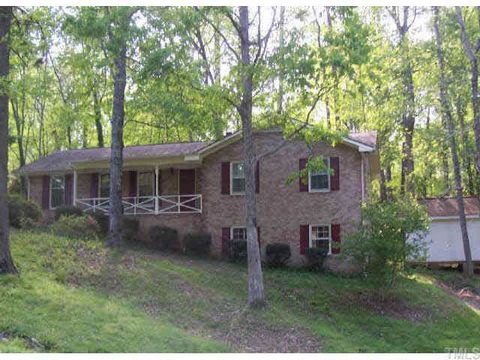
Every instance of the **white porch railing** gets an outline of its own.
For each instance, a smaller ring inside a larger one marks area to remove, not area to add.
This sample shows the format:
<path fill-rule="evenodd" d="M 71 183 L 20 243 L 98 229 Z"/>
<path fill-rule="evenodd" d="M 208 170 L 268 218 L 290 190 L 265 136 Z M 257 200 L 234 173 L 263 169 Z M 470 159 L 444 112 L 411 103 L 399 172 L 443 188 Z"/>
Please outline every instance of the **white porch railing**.
<path fill-rule="evenodd" d="M 191 195 L 168 195 L 154 196 L 132 197 L 123 197 L 122 202 L 125 215 L 131 215 L 152 214 L 156 215 L 161 214 L 196 213 L 202 213 L 202 194 L 193 194 Z M 84 198 L 82 199 L 76 199 L 76 206 L 79 206 L 85 212 L 100 212 L 109 213 L 109 198 Z"/>

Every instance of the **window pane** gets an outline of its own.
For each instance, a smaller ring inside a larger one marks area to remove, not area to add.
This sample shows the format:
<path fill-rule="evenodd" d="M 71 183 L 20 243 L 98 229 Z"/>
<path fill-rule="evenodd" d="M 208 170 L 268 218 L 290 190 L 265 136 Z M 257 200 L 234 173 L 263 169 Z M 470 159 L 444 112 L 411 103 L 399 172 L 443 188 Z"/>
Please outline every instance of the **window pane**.
<path fill-rule="evenodd" d="M 100 192 L 100 197 L 109 197 L 110 179 L 110 178 L 109 174 L 104 174 L 100 175 L 100 184 L 99 188 Z"/>
<path fill-rule="evenodd" d="M 316 240 L 319 239 L 325 239 L 329 240 L 330 236 L 329 231 L 329 226 L 313 226 L 312 229 L 312 239 Z"/>
<path fill-rule="evenodd" d="M 243 163 L 233 163 L 232 166 L 232 177 L 235 178 L 244 178 L 244 167 Z"/>
<path fill-rule="evenodd" d="M 138 177 L 139 185 L 139 196 L 152 196 L 154 193 L 154 173 L 152 172 L 142 172 L 144 173 L 139 173 L 139 179 Z"/>
<path fill-rule="evenodd" d="M 329 241 L 327 240 L 314 240 L 312 243 L 313 247 L 316 248 L 324 249 L 329 250 Z"/>
<path fill-rule="evenodd" d="M 247 236 L 246 235 L 246 228 L 233 228 L 232 231 L 232 239 L 235 240 L 246 240 Z"/>
<path fill-rule="evenodd" d="M 312 175 L 310 180 L 311 182 L 311 189 L 317 190 L 324 189 L 328 189 L 328 175 Z"/>
<path fill-rule="evenodd" d="M 52 208 L 53 208 L 64 205 L 64 198 L 65 194 L 64 191 L 64 177 L 62 176 L 52 176 L 50 181 L 51 191 L 50 196 L 51 194 L 50 204 Z"/>
<path fill-rule="evenodd" d="M 245 192 L 245 180 L 244 178 L 238 179 L 234 179 L 236 178 L 232 179 L 232 191 L 235 193 Z"/>

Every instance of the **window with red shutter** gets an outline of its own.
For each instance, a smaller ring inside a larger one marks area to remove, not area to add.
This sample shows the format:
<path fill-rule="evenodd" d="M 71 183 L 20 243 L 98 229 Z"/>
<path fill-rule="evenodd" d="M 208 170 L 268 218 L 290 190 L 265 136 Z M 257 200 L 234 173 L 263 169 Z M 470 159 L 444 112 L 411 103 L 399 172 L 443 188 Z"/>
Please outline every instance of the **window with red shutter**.
<path fill-rule="evenodd" d="M 229 195 L 230 193 L 230 162 L 222 162 L 221 165 L 221 194 Z"/>
<path fill-rule="evenodd" d="M 339 157 L 331 157 L 330 160 L 330 165 L 332 172 L 330 175 L 330 190 L 334 191 L 338 191 L 340 188 L 340 181 L 339 176 L 340 178 L 339 161 Z"/>
<path fill-rule="evenodd" d="M 73 203 L 73 176 L 72 174 L 68 174 L 66 175 L 65 176 L 65 190 L 64 197 L 65 205 L 72 205 Z"/>
<path fill-rule="evenodd" d="M 49 209 L 50 189 L 50 178 L 48 175 L 44 175 L 42 178 L 42 208 L 45 209 Z"/>
<path fill-rule="evenodd" d="M 341 241 L 340 224 L 331 224 L 331 229 L 332 235 L 331 233 L 332 243 L 332 254 L 339 254 L 340 252 Z"/>
<path fill-rule="evenodd" d="M 306 250 L 308 249 L 309 245 L 309 225 L 300 225 L 300 254 L 306 254 Z"/>

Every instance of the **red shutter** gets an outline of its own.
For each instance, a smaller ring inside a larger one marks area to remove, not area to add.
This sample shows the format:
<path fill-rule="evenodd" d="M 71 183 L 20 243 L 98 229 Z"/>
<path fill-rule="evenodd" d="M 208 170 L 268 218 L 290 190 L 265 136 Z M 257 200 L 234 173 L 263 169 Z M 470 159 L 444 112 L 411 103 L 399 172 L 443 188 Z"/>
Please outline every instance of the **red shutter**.
<path fill-rule="evenodd" d="M 45 209 L 49 209 L 49 204 L 50 194 L 49 190 L 50 186 L 50 177 L 47 175 L 46 175 L 42 177 L 42 208 Z"/>
<path fill-rule="evenodd" d="M 129 191 L 128 196 L 131 197 L 136 197 L 137 195 L 137 172 L 135 171 L 129 171 Z"/>
<path fill-rule="evenodd" d="M 339 254 L 340 252 L 341 237 L 340 228 L 340 224 L 331 224 L 331 229 L 332 235 L 331 233 L 332 239 L 332 254 Z"/>
<path fill-rule="evenodd" d="M 259 193 L 260 187 L 260 181 L 259 176 L 260 178 L 259 171 L 259 161 L 256 162 L 255 177 L 255 185 L 256 193 Z"/>
<path fill-rule="evenodd" d="M 260 227 L 257 227 L 257 239 L 259 247 L 261 247 L 260 231 Z"/>
<path fill-rule="evenodd" d="M 222 255 L 224 256 L 228 256 L 229 254 L 229 250 L 230 232 L 230 228 L 228 227 L 224 228 L 222 228 Z"/>
<path fill-rule="evenodd" d="M 305 177 L 299 178 L 299 191 L 302 192 L 308 192 L 308 178 L 304 176 Z M 307 164 L 308 159 L 304 158 L 300 159 L 299 160 L 299 171 L 301 171 L 305 169 Z"/>
<path fill-rule="evenodd" d="M 309 225 L 300 225 L 300 254 L 305 254 L 309 246 Z"/>
<path fill-rule="evenodd" d="M 330 160 L 330 166 L 333 172 L 331 173 L 330 178 L 330 187 L 332 191 L 336 191 L 340 189 L 340 182 L 339 175 L 340 177 L 339 166 L 339 157 L 331 157 Z"/>
<path fill-rule="evenodd" d="M 73 205 L 73 176 L 72 174 L 69 174 L 65 175 L 65 184 L 64 199 L 65 205 Z"/>
<path fill-rule="evenodd" d="M 230 162 L 222 162 L 221 165 L 221 194 L 224 194 L 229 195 L 230 193 Z"/>
<path fill-rule="evenodd" d="M 91 177 L 90 197 L 91 198 L 97 198 L 98 196 L 99 174 L 97 173 L 93 173 L 92 172 Z"/>

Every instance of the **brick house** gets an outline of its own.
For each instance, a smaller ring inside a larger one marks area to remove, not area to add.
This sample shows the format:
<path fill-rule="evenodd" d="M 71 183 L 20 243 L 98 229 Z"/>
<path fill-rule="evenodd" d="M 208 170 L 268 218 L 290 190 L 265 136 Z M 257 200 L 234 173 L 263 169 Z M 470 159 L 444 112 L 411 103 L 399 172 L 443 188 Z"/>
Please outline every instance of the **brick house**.
<path fill-rule="evenodd" d="M 292 253 L 292 264 L 302 264 L 305 251 L 309 246 L 328 246 L 331 255 L 340 252 L 341 235 L 354 229 L 360 218 L 360 206 L 368 195 L 370 181 L 379 175 L 379 158 L 376 149 L 376 134 L 372 132 L 350 134 L 334 147 L 320 142 L 310 150 L 302 141 L 285 140 L 284 146 L 273 152 L 284 139 L 281 130 L 263 130 L 254 132 L 255 151 L 259 159 L 256 166 L 257 221 L 262 252 L 268 242 L 289 242 Z M 164 225 L 178 229 L 180 238 L 191 232 L 206 232 L 212 235 L 212 256 L 224 255 L 228 239 L 245 239 L 244 216 L 244 187 L 241 133 L 237 132 L 215 142 L 174 143 L 125 147 L 124 153 L 123 193 L 124 213 L 140 218 L 140 233 L 145 239 L 149 226 Z M 48 217 L 57 206 L 73 204 L 87 211 L 108 211 L 110 148 L 93 148 L 55 152 L 23 167 L 19 171 L 28 177 L 28 197 L 41 205 Z M 310 173 L 307 179 L 286 185 L 287 178 L 304 167 L 311 152 L 324 157 L 332 172 Z"/>

